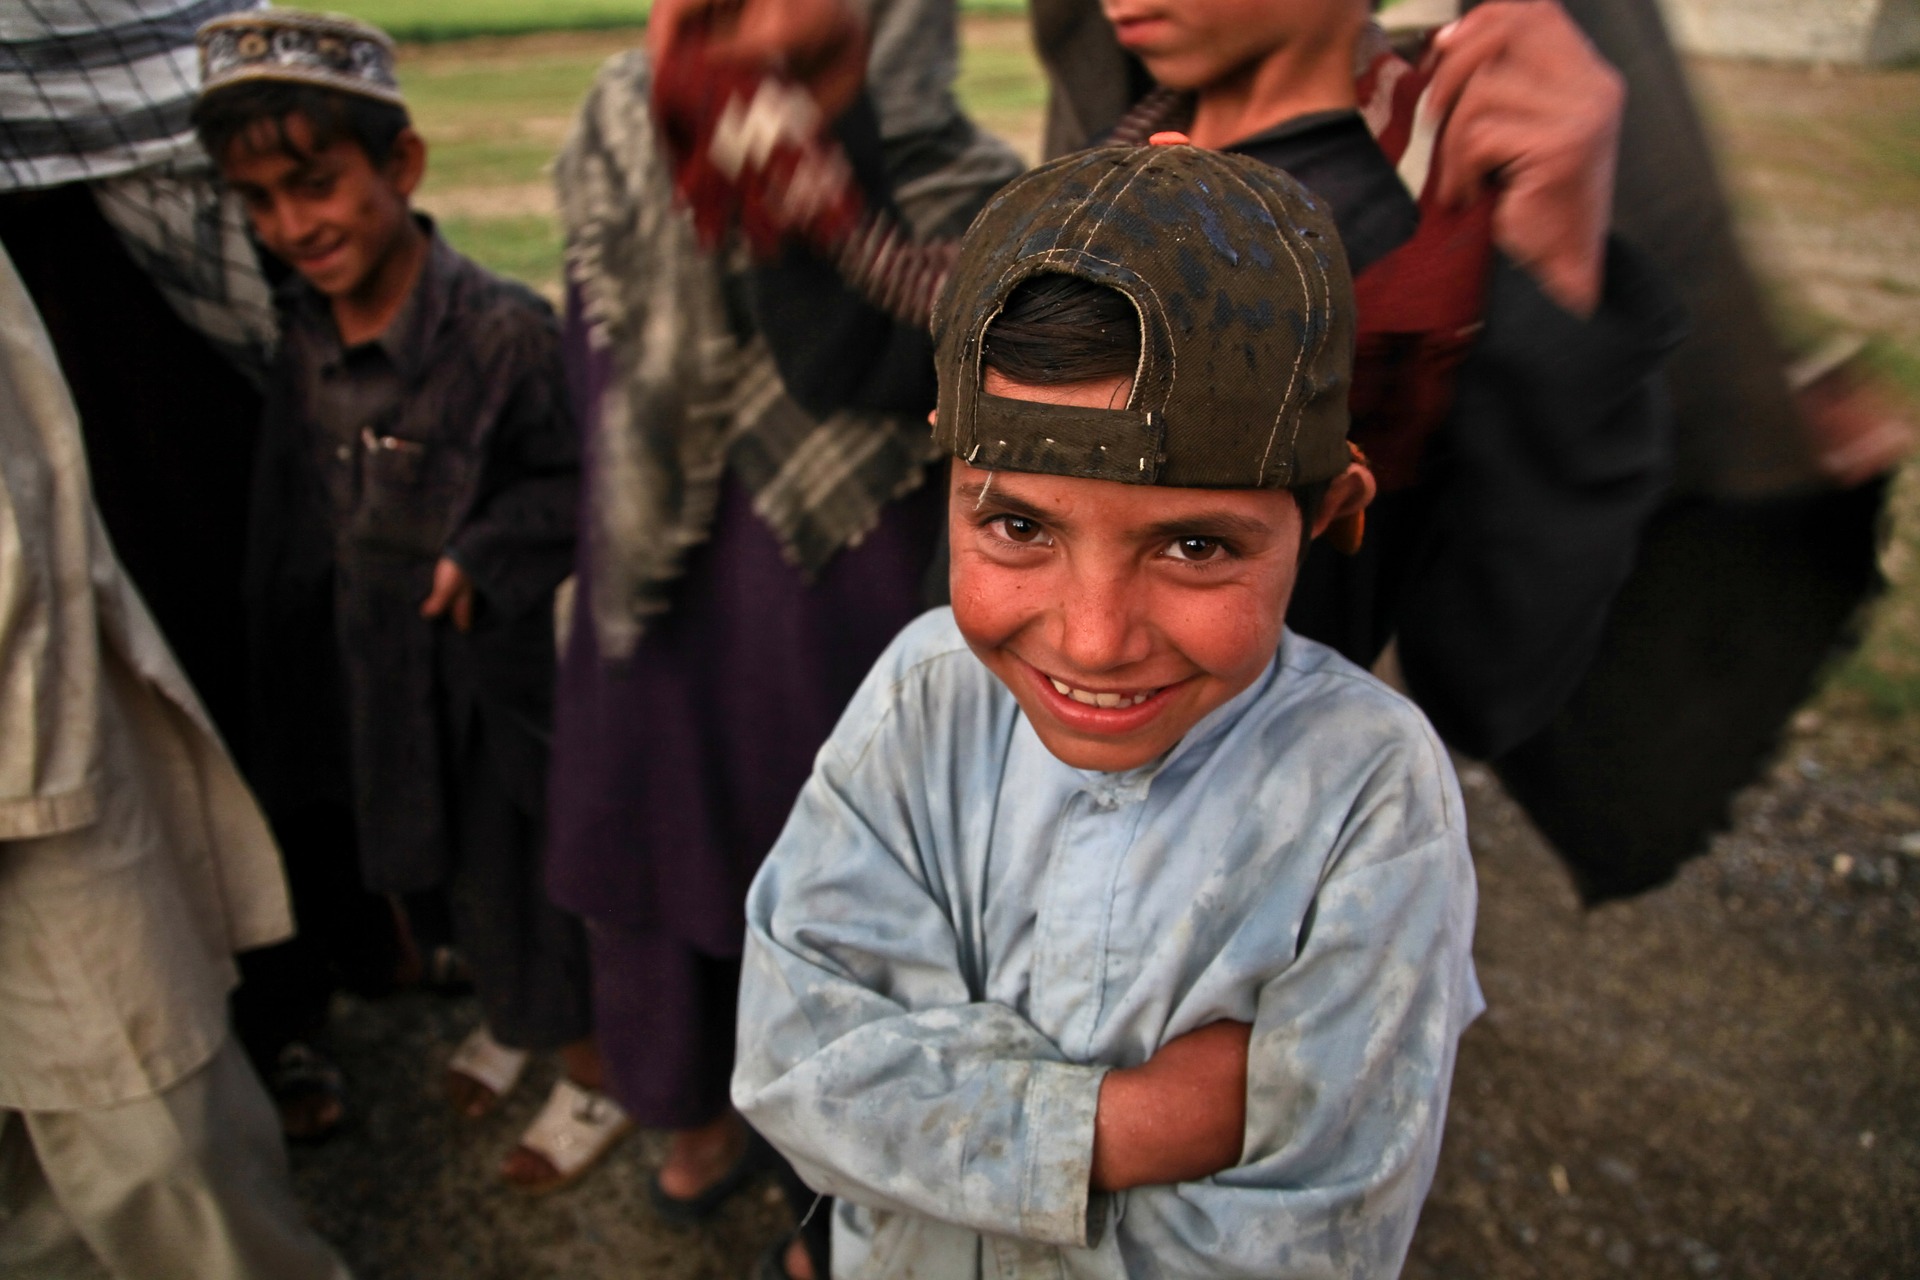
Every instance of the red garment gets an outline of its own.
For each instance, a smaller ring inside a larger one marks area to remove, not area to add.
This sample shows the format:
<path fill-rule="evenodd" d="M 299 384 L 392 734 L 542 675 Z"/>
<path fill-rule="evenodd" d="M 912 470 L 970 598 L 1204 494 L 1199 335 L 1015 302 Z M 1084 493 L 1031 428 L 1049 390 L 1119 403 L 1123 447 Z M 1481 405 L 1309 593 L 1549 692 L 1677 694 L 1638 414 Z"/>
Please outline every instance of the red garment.
<path fill-rule="evenodd" d="M 1433 163 L 1443 125 L 1421 110 L 1430 75 L 1389 49 L 1382 49 L 1359 78 L 1357 87 L 1363 114 L 1388 160 L 1393 162 L 1419 204 L 1420 219 L 1415 236 L 1356 276 L 1354 285 L 1358 316 L 1349 437 L 1366 452 L 1383 493 L 1411 487 L 1419 481 L 1429 441 L 1452 408 L 1455 377 L 1482 327 L 1492 260 L 1492 197 L 1486 193 L 1462 208 L 1448 208 L 1436 198 L 1437 176 Z"/>

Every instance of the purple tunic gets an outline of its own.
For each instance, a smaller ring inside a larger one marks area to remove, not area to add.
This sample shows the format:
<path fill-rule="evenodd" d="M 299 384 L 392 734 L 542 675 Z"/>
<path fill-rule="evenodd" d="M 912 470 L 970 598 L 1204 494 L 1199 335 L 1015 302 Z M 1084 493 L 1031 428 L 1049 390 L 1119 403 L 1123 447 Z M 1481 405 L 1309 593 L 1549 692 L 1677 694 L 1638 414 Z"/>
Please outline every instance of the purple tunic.
<path fill-rule="evenodd" d="M 754 512 L 745 485 L 727 477 L 710 541 L 692 551 L 669 613 L 651 622 L 631 658 L 603 660 L 590 614 L 591 538 L 582 537 L 574 623 L 560 669 L 550 790 L 549 889 L 556 904 L 628 932 L 662 932 L 711 957 L 740 955 L 747 884 L 779 833 L 817 752 L 869 667 L 896 633 L 923 608 L 922 588 L 946 505 L 938 477 L 887 508 L 879 524 L 860 545 L 843 550 L 810 585 L 783 558 L 776 539 Z M 565 342 L 574 394 L 587 423 L 607 383 L 610 359 L 587 345 L 580 321 L 570 318 Z M 596 460 L 590 443 L 586 458 L 589 492 Z"/>

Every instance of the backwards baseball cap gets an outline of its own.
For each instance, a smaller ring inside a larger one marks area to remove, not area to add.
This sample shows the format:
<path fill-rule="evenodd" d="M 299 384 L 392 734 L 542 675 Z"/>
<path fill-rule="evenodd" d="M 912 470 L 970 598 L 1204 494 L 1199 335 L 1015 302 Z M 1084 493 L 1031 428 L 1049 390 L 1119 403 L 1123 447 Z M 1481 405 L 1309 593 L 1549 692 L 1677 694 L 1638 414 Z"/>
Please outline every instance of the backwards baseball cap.
<path fill-rule="evenodd" d="M 405 106 L 394 71 L 394 45 L 390 38 L 376 27 L 345 15 L 269 8 L 229 14 L 203 24 L 196 34 L 204 94 L 243 82 L 264 81 L 311 85 L 375 99 L 396 106 Z"/>
<path fill-rule="evenodd" d="M 1241 156 L 1177 144 L 1102 148 L 1070 155 L 1029 172 L 1003 189 L 970 226 L 934 317 L 939 399 L 935 436 L 938 443 L 977 467 L 1180 487 L 1290 488 L 1332 479 L 1353 460 L 1346 441 L 1355 320 L 1351 276 L 1328 208 L 1283 172 Z M 1051 272 L 1116 289 L 1134 305 L 1141 325 L 1140 358 L 1127 405 L 1110 409 L 1046 404 L 991 395 L 982 388 L 984 336 L 1018 285 Z"/>

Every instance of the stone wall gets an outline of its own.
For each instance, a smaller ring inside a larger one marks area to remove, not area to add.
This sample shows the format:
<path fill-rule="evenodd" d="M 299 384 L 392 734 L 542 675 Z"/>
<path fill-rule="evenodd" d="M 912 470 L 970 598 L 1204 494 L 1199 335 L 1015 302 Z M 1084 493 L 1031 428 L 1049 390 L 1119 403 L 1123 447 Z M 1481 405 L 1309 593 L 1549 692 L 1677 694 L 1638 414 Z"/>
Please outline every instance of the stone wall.
<path fill-rule="evenodd" d="M 1920 56 L 1920 0 L 1659 0 L 1677 45 L 1688 52 L 1789 61 L 1882 64 Z"/>

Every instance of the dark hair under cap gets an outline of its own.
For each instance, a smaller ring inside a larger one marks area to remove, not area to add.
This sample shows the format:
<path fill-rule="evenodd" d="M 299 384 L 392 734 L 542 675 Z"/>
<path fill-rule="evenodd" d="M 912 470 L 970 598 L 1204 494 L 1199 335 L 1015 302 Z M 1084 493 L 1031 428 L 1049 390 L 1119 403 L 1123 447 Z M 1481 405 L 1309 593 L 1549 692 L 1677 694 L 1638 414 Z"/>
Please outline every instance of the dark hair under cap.
<path fill-rule="evenodd" d="M 313 149 L 323 149 L 345 139 L 358 145 L 376 168 L 386 163 L 401 132 L 411 125 L 406 108 L 383 100 L 306 83 L 257 79 L 234 82 L 203 94 L 193 110 L 192 120 L 204 150 L 219 164 L 236 143 L 255 153 L 277 151 L 299 161 L 309 158 L 286 131 L 290 116 L 302 116 L 311 128 Z"/>
<path fill-rule="evenodd" d="M 1013 289 L 983 337 L 983 364 L 1011 379 L 1031 385 L 1061 385 L 1123 375 L 1132 376 L 1138 368 L 1140 348 L 1140 319 L 1133 305 L 1115 289 L 1059 273 L 1031 276 Z"/>

